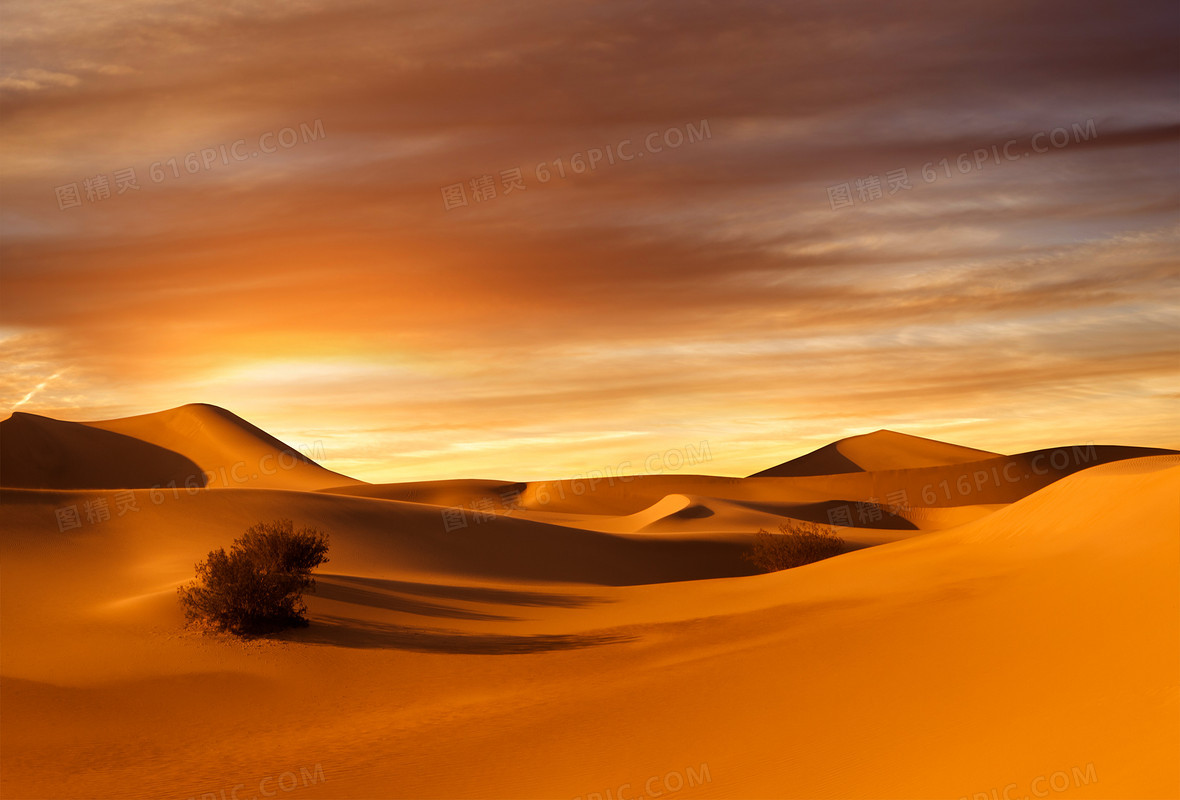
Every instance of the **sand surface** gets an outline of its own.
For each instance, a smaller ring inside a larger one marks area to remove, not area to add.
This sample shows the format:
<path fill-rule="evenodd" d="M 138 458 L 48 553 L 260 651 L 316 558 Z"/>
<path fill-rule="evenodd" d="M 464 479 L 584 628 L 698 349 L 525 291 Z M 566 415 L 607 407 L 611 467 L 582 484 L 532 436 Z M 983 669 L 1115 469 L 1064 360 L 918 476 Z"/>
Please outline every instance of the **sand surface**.
<path fill-rule="evenodd" d="M 0 424 L 3 531 L 0 546 L 0 795 L 6 798 L 253 798 L 609 798 L 958 798 L 1008 789 L 1011 796 L 1171 798 L 1180 791 L 1180 453 L 1096 446 L 1008 456 L 885 432 L 843 441 L 749 479 L 667 475 L 598 482 L 451 481 L 375 486 L 327 471 L 230 413 L 205 405 L 81 425 L 21 413 Z M 185 629 L 174 591 L 210 549 L 227 544 L 253 522 L 280 517 L 331 531 L 331 552 L 309 604 L 311 627 L 247 643 Z M 742 556 L 756 531 L 790 518 L 823 520 L 847 507 L 847 554 L 790 571 L 759 575 Z M 220 479 L 222 468 L 280 462 L 293 466 L 241 482 Z M 78 525 L 62 527 L 63 509 L 76 508 Z M 191 473 L 215 478 L 185 486 Z"/>

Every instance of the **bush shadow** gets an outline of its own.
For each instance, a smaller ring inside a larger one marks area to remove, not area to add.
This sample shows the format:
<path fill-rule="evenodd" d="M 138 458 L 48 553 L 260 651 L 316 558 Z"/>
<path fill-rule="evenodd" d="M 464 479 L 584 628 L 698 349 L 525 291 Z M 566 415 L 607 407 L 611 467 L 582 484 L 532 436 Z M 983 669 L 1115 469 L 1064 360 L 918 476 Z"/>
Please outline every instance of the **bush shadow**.
<path fill-rule="evenodd" d="M 375 608 L 424 616 L 458 619 L 496 621 L 512 621 L 520 618 L 482 612 L 422 601 L 392 593 L 389 589 L 378 591 L 355 586 L 341 581 L 334 576 L 322 576 L 317 579 L 314 595 L 319 598 Z"/>
<path fill-rule="evenodd" d="M 548 635 L 543 634 L 521 635 L 474 633 L 433 628 L 422 628 L 339 617 L 315 615 L 309 628 L 286 631 L 271 638 L 294 642 L 358 649 L 390 649 L 432 653 L 479 655 L 505 655 L 538 653 L 578 649 L 632 641 L 637 637 L 618 634 L 598 633 Z"/>
<path fill-rule="evenodd" d="M 524 606 L 578 608 L 614 600 L 594 596 L 483 587 L 423 583 L 323 573 L 316 578 L 329 579 L 338 584 L 352 584 L 379 590 L 388 593 L 398 593 L 452 600 Z"/>

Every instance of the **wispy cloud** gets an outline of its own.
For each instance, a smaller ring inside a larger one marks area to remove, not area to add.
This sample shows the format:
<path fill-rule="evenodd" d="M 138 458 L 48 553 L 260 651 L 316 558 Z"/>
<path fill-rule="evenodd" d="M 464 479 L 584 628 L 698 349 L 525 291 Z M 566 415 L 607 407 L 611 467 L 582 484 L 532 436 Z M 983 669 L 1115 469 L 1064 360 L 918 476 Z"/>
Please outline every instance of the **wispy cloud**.
<path fill-rule="evenodd" d="M 53 381 L 60 377 L 61 373 L 54 373 L 31 389 L 23 398 L 12 405 L 11 411 L 15 411 L 30 402 L 37 394 L 43 390 Z"/>

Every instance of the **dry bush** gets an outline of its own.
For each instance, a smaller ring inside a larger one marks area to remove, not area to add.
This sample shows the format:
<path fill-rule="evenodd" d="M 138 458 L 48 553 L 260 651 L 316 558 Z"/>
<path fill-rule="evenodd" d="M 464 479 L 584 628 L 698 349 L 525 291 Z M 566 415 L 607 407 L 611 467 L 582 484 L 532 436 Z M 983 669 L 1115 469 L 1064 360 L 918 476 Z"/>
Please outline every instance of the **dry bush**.
<path fill-rule="evenodd" d="M 832 527 L 807 521 L 787 520 L 780 524 L 778 535 L 760 529 L 755 537 L 754 546 L 751 552 L 744 557 L 766 572 L 783 570 L 822 560 L 843 553 L 845 549 L 845 543 Z"/>
<path fill-rule="evenodd" d="M 254 634 L 307 625 L 302 593 L 315 587 L 310 571 L 327 561 L 328 540 L 326 534 L 307 527 L 296 532 L 290 519 L 253 525 L 233 543 L 228 554 L 222 547 L 210 552 L 206 560 L 196 565 L 197 579 L 179 588 L 178 595 L 188 621 L 202 623 L 240 635 Z"/>

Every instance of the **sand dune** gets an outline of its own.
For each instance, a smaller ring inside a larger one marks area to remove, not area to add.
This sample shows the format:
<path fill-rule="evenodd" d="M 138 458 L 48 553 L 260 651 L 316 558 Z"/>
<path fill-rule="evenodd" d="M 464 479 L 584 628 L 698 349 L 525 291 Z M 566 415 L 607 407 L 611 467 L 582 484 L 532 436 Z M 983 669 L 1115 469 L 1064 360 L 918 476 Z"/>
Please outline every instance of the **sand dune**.
<path fill-rule="evenodd" d="M 947 509 L 942 518 L 962 520 L 989 507 L 1014 502 L 1076 471 L 1119 460 L 1169 454 L 1175 451 L 1153 448 L 1092 445 L 1053 448 L 948 465 L 812 476 L 739 478 L 670 474 L 527 482 L 449 481 L 334 488 L 330 492 L 400 500 L 414 496 L 447 505 L 483 505 L 503 510 L 507 493 L 517 514 L 546 513 L 546 519 L 582 519 L 594 516 L 620 516 L 638 514 L 670 495 L 681 494 L 734 501 L 777 513 L 789 505 L 795 508 L 789 516 L 826 522 L 830 508 L 851 508 L 849 527 L 879 524 L 891 515 L 901 518 L 884 526 L 921 527 L 919 521 L 940 518 L 928 509 Z M 877 507 L 864 521 L 856 504 L 870 504 Z"/>
<path fill-rule="evenodd" d="M 940 466 L 984 460 L 998 454 L 887 430 L 880 430 L 873 433 L 845 438 L 787 462 L 757 473 L 753 477 L 799 477 Z"/>
<path fill-rule="evenodd" d="M 450 481 L 379 486 L 326 484 L 311 490 L 245 487 L 131 491 L 134 507 L 115 512 L 118 491 L 19 488 L 0 490 L 0 605 L 3 615 L 0 687 L 0 792 L 4 797 L 229 798 L 367 797 L 604 798 L 679 798 L 970 797 L 1014 784 L 1013 797 L 1068 779 L 1060 797 L 1175 797 L 1180 786 L 1180 639 L 1180 455 L 1098 447 L 1079 464 L 1045 453 L 840 474 L 742 479 L 663 475 L 577 487 L 577 482 Z M 209 549 L 226 544 L 251 523 L 280 516 L 331 531 L 332 552 L 309 604 L 312 626 L 273 639 L 244 642 L 184 630 L 174 591 Z M 858 551 L 782 573 L 755 576 L 741 556 L 755 530 L 846 503 L 876 506 L 884 489 L 933 487 L 936 502 L 896 510 L 893 530 L 869 519 L 840 529 Z M 199 409 L 165 423 L 149 418 L 91 430 L 135 439 L 117 451 L 124 476 L 170 464 L 153 446 L 201 465 L 252 458 L 277 447 L 219 414 Z M 58 510 L 91 508 L 105 500 L 111 517 L 62 530 Z M 98 440 L 89 432 L 36 423 L 78 451 Z M 26 466 L 4 449 L 3 475 L 37 475 Z M 971 490 L 959 496 L 955 483 L 965 474 Z"/>
<path fill-rule="evenodd" d="M 118 488 L 172 484 L 183 486 L 202 472 L 196 463 L 180 454 L 139 439 L 97 429 L 81 423 L 59 421 L 30 414 L 17 413 L 0 423 L 0 485 L 31 488 Z M 198 485 L 205 485 L 202 477 Z"/>
<path fill-rule="evenodd" d="M 288 488 L 308 491 L 339 485 L 355 485 L 361 482 L 323 468 L 304 455 L 225 409 L 205 404 L 190 404 L 166 411 L 127 418 L 80 423 L 64 422 L 21 412 L 0 423 L 0 464 L 4 464 L 0 485 L 8 487 L 74 489 L 177 487 L 221 487 Z"/>

